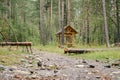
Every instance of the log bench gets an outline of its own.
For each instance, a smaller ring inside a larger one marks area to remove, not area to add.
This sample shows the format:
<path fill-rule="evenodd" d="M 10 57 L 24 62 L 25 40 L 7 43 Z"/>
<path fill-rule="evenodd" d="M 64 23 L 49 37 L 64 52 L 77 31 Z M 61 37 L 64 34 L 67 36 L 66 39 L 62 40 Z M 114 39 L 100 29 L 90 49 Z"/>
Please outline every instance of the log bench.
<path fill-rule="evenodd" d="M 1 47 L 6 46 L 26 46 L 27 52 L 31 52 L 32 53 L 31 45 L 32 47 L 32 42 L 0 42 L 0 46 L 3 46 Z M 29 47 L 29 48 L 28 49 L 28 47 Z"/>
<path fill-rule="evenodd" d="M 100 50 L 92 49 L 81 49 L 69 48 L 65 48 L 64 51 L 65 55 L 67 53 L 81 53 L 79 54 L 85 53 L 97 51 L 101 51 Z"/>
<path fill-rule="evenodd" d="M 103 51 L 116 50 L 120 50 L 120 48 L 101 48 L 91 49 L 93 48 L 86 49 L 82 49 L 70 48 L 64 48 L 64 54 L 69 53 L 80 53 L 80 54 L 93 52 Z"/>

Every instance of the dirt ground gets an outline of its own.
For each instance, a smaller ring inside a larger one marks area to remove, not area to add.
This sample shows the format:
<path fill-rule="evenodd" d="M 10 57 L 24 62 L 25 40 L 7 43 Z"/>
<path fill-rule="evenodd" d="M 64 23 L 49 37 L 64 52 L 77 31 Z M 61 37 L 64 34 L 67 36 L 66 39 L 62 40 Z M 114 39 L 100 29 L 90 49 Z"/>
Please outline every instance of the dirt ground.
<path fill-rule="evenodd" d="M 19 61 L 22 63 L 16 65 L 12 65 L 8 66 L 0 65 L 0 80 L 120 80 L 120 60 L 113 61 L 108 58 L 107 57 L 105 61 L 94 60 L 96 61 L 91 60 L 87 60 L 81 59 L 72 58 L 62 55 L 55 53 L 46 52 L 42 51 L 34 50 L 33 52 L 35 53 L 31 54 L 22 54 L 23 58 Z"/>

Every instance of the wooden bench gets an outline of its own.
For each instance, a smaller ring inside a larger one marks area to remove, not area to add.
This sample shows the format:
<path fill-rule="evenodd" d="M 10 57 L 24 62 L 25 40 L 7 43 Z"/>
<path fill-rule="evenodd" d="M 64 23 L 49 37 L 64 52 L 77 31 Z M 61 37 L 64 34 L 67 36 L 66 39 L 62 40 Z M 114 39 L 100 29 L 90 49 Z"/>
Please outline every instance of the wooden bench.
<path fill-rule="evenodd" d="M 6 46 L 26 46 L 27 52 L 31 52 L 32 54 L 32 47 L 31 49 L 32 43 L 33 42 L 0 42 L 0 46 L 3 46 L 1 47 Z M 28 47 L 29 47 L 29 48 L 28 49 Z"/>

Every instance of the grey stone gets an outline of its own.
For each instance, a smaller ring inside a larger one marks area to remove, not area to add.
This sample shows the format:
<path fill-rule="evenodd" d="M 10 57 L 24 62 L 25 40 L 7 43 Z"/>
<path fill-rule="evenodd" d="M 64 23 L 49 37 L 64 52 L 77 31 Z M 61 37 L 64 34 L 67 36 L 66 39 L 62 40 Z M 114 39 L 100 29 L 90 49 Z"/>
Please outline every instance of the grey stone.
<path fill-rule="evenodd" d="M 7 68 L 3 65 L 0 65 L 0 71 L 5 70 Z"/>
<path fill-rule="evenodd" d="M 75 65 L 76 68 L 84 68 L 86 66 L 84 65 Z"/>
<path fill-rule="evenodd" d="M 31 73 L 28 71 L 16 70 L 13 72 L 17 73 L 26 75 L 30 75 Z"/>
<path fill-rule="evenodd" d="M 27 60 L 23 59 L 19 60 L 22 62 L 27 62 Z"/>
<path fill-rule="evenodd" d="M 90 65 L 87 67 L 91 68 L 95 68 L 95 66 L 94 65 Z"/>

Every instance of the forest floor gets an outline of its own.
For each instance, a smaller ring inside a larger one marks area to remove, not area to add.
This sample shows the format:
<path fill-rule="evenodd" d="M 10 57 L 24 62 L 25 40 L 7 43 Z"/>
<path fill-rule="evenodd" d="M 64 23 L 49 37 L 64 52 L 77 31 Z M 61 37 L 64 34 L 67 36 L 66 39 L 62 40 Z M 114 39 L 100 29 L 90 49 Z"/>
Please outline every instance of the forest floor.
<path fill-rule="evenodd" d="M 2 65 L 0 65 L 0 80 L 120 80 L 120 60 L 112 60 L 108 58 L 107 57 L 104 61 L 96 60 L 88 60 L 76 58 L 73 58 L 59 54 L 55 53 L 48 52 L 42 51 L 40 51 L 36 49 L 34 49 L 33 52 L 33 54 L 21 54 L 20 63 L 20 64 L 6 66 Z M 42 65 L 40 65 L 38 67 L 38 63 Z"/>

